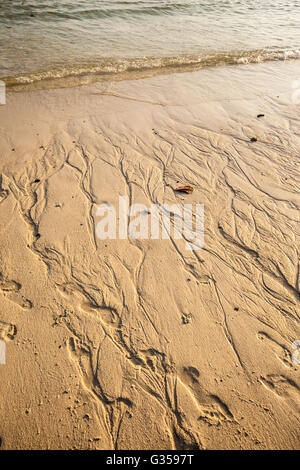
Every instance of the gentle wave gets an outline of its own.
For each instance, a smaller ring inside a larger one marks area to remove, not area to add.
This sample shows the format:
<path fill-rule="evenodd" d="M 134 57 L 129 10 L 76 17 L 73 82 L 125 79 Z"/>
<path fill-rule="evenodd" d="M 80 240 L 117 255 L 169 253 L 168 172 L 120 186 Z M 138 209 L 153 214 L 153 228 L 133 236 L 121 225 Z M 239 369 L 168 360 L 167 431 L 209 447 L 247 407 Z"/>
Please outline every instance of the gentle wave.
<path fill-rule="evenodd" d="M 261 11 L 272 11 L 276 6 L 271 3 L 260 5 L 260 2 L 256 1 L 252 4 L 244 5 L 240 1 L 234 0 L 231 4 L 230 2 L 210 1 L 206 0 L 198 1 L 189 0 L 188 2 L 173 1 L 169 2 L 164 1 L 159 4 L 155 1 L 118 1 L 114 2 L 104 1 L 101 5 L 90 2 L 79 4 L 76 2 L 71 1 L 71 3 L 64 1 L 58 4 L 55 2 L 29 2 L 27 5 L 24 1 L 20 3 L 15 0 L 11 0 L 8 4 L 4 2 L 0 4 L 0 20 L 14 20 L 18 21 L 34 19 L 42 20 L 61 19 L 73 19 L 77 20 L 109 18 L 118 17 L 134 17 L 142 15 L 174 15 L 178 14 L 199 15 L 209 13 L 219 14 L 230 9 L 232 14 L 245 15 L 254 10 Z M 297 7 L 297 1 L 291 1 L 286 5 L 279 3 L 278 8 L 288 8 Z"/>
<path fill-rule="evenodd" d="M 52 18 L 84 20 L 85 19 L 97 19 L 115 17 L 131 17 L 143 15 L 166 15 L 182 13 L 193 14 L 197 14 L 227 10 L 228 6 L 225 1 L 224 4 L 217 1 L 208 3 L 207 0 L 200 2 L 195 2 L 190 0 L 189 3 L 184 2 L 158 3 L 151 1 L 127 2 L 123 1 L 112 3 L 106 2 L 102 5 L 98 5 L 97 8 L 87 8 L 84 4 L 80 5 L 73 3 L 70 5 L 64 3 L 60 4 L 58 9 L 57 4 L 46 3 L 38 4 L 13 3 L 8 6 L 5 3 L 0 5 L 0 19 L 11 20 L 20 20 L 34 18 L 41 20 L 47 20 Z M 254 7 L 249 6 L 249 11 Z"/>
<path fill-rule="evenodd" d="M 78 64 L 74 66 L 70 65 L 19 75 L 6 77 L 1 77 L 8 87 L 17 91 L 27 88 L 33 89 L 38 88 L 56 88 L 68 86 L 77 86 L 77 85 L 106 80 L 119 80 L 175 72 L 179 72 L 197 70 L 201 68 L 223 65 L 235 65 L 257 63 L 261 63 L 269 61 L 280 61 L 300 58 L 300 50 L 271 51 L 261 50 L 256 50 L 245 53 L 245 51 L 238 51 L 227 54 L 225 53 L 211 54 L 203 56 L 193 56 L 157 58 L 153 57 L 148 58 L 128 59 L 103 59 L 95 63 Z"/>
<path fill-rule="evenodd" d="M 30 84 L 41 87 L 50 86 L 70 86 L 95 80 L 120 79 L 130 77 L 189 70 L 220 64 L 234 64 L 296 58 L 300 42 L 299 15 L 299 0 L 222 0 L 81 0 L 0 0 L 0 76 L 5 77 L 9 86 L 23 86 Z"/>
<path fill-rule="evenodd" d="M 0 18 L 2 17 L 8 20 L 18 20 L 36 18 L 39 20 L 64 19 L 73 19 L 77 20 L 92 19 L 111 18 L 116 17 L 121 18 L 125 16 L 132 17 L 142 15 L 165 15 L 188 12 L 191 12 L 191 6 L 183 4 L 173 4 L 169 6 L 167 5 L 148 6 L 136 8 L 131 8 L 93 9 L 82 9 L 67 11 L 47 10 L 41 11 L 43 10 L 38 9 L 14 11 L 13 13 L 6 12 L 5 15 L 0 13 Z"/>

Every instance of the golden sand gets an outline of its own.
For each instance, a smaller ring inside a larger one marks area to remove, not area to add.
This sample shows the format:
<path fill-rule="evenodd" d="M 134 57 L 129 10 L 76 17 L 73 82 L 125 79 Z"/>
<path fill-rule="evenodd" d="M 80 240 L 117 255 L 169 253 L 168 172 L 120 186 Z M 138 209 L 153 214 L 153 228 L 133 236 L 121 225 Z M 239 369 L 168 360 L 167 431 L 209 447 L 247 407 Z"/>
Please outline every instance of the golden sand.
<path fill-rule="evenodd" d="M 6 345 L 6 365 L 0 365 L 0 435 L 3 449 L 299 449 L 299 365 L 292 362 L 293 342 L 300 339 L 299 314 L 299 242 L 300 238 L 299 109 L 292 84 L 300 75 L 299 62 L 229 67 L 129 81 L 94 84 L 78 88 L 8 93 L 6 106 L 0 106 L 1 220 L 0 334 Z M 97 207 L 103 203 L 117 204 L 118 197 L 126 194 L 131 202 L 146 204 L 204 203 L 205 213 L 205 241 L 201 251 L 188 251 L 183 240 L 99 240 L 95 234 Z M 191 185 L 193 194 L 176 193 L 175 187 Z"/>

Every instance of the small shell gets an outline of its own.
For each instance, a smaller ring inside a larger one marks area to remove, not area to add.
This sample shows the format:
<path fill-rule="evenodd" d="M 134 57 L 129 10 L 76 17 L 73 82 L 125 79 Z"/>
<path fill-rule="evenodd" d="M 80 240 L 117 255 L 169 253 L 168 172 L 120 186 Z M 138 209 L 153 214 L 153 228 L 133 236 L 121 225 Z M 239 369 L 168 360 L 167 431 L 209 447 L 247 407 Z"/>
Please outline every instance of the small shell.
<path fill-rule="evenodd" d="M 189 194 L 191 194 L 193 191 L 193 187 L 186 185 L 187 186 L 182 186 L 175 189 L 175 191 L 184 193 Z"/>

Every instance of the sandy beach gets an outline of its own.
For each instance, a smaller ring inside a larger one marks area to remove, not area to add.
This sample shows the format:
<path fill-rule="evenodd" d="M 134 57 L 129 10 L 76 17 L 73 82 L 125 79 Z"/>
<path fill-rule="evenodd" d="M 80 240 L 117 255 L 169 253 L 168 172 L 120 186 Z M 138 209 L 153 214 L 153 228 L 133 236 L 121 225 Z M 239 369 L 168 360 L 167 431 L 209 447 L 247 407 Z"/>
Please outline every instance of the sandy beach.
<path fill-rule="evenodd" d="M 100 82 L 80 87 L 6 93 L 6 105 L 0 106 L 0 224 L 0 337 L 6 346 L 6 364 L 0 365 L 0 448 L 4 449 L 299 449 L 300 380 L 293 342 L 300 339 L 299 279 L 300 199 L 299 191 L 300 97 L 293 83 L 300 78 L 299 60 L 285 62 L 219 67 L 134 80 Z M 117 206 L 119 196 L 127 196 L 131 204 L 204 204 L 204 244 L 201 250 L 187 250 L 184 239 L 100 239 L 96 236 L 97 208 L 104 203 Z M 193 187 L 192 195 L 173 191 L 184 184 Z"/>

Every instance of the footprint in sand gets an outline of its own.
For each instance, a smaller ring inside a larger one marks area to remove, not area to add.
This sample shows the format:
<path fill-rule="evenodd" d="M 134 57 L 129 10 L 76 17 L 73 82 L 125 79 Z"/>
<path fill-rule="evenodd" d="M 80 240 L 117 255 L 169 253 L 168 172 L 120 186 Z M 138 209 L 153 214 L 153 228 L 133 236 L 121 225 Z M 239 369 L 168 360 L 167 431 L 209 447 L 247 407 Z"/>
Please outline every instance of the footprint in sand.
<path fill-rule="evenodd" d="M 278 397 L 290 399 L 299 405 L 299 395 L 300 389 L 298 385 L 291 379 L 283 375 L 269 374 L 269 375 L 260 377 L 260 382 L 269 390 L 276 394 Z"/>
<path fill-rule="evenodd" d="M 92 358 L 90 350 L 76 337 L 70 337 L 66 344 L 69 357 L 75 365 L 77 365 L 79 372 L 82 385 L 86 391 L 90 391 L 94 389 L 95 375 L 92 369 Z"/>
<path fill-rule="evenodd" d="M 229 421 L 235 421 L 234 417 L 226 404 L 217 396 L 208 392 L 200 383 L 200 373 L 197 368 L 190 366 L 188 367 L 184 367 L 183 371 L 180 377 L 181 382 L 185 385 L 189 392 L 194 398 L 197 403 L 199 414 L 198 421 L 202 421 L 210 425 L 214 425 L 219 426 L 222 422 Z"/>
<path fill-rule="evenodd" d="M 284 366 L 288 368 L 292 368 L 293 366 L 291 359 L 291 354 L 289 350 L 282 344 L 277 341 L 264 331 L 259 331 L 257 335 L 257 338 L 261 341 L 265 341 L 269 343 L 274 353 L 277 358 Z"/>
<path fill-rule="evenodd" d="M 65 299 L 70 302 L 72 306 L 76 305 L 80 309 L 93 318 L 98 320 L 107 326 L 115 328 L 118 326 L 119 320 L 117 313 L 114 309 L 104 306 L 96 304 L 80 291 L 79 288 L 72 284 L 61 284 L 63 285 L 56 284 L 57 288 Z"/>
<path fill-rule="evenodd" d="M 4 340 L 8 339 L 10 340 L 14 340 L 17 333 L 17 329 L 16 325 L 0 321 L 0 339 Z"/>
<path fill-rule="evenodd" d="M 33 305 L 31 301 L 30 300 L 25 298 L 20 292 L 21 288 L 21 284 L 13 280 L 8 280 L 3 277 L 2 273 L 0 273 L 0 291 L 12 301 L 16 303 L 24 309 L 31 309 Z"/>

